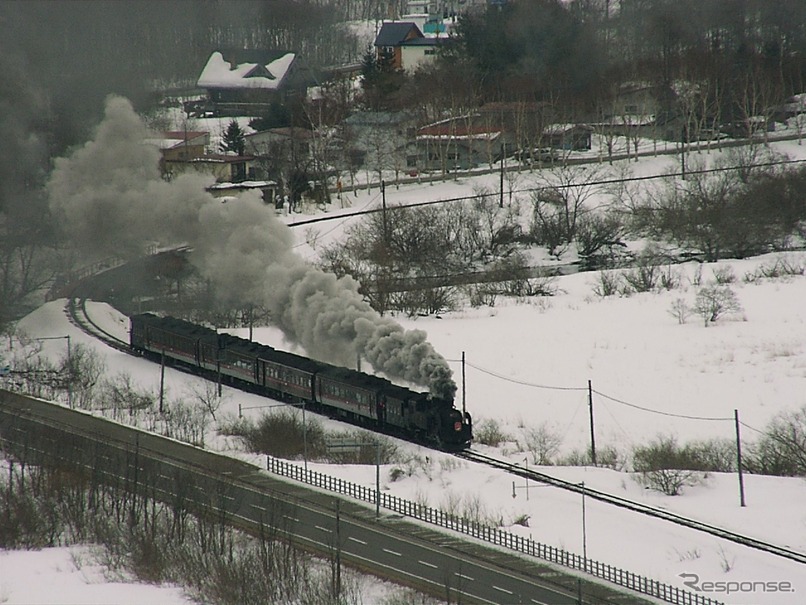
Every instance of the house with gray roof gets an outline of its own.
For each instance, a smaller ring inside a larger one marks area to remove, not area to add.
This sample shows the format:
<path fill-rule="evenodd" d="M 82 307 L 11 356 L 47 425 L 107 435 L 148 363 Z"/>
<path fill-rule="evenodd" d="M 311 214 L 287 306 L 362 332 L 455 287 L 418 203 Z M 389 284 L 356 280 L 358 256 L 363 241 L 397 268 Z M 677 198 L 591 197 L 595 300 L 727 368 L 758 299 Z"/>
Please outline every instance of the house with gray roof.
<path fill-rule="evenodd" d="M 211 54 L 198 79 L 197 86 L 205 90 L 210 101 L 220 115 L 259 115 L 267 109 L 274 100 L 283 100 L 289 96 L 303 93 L 310 80 L 309 75 L 294 52 L 250 49 L 236 49 L 232 50 L 216 50 Z"/>
<path fill-rule="evenodd" d="M 384 22 L 374 42 L 378 60 L 389 57 L 393 68 L 413 72 L 416 68 L 432 59 L 436 53 L 437 46 L 446 41 L 448 37 L 425 36 L 415 22 Z"/>

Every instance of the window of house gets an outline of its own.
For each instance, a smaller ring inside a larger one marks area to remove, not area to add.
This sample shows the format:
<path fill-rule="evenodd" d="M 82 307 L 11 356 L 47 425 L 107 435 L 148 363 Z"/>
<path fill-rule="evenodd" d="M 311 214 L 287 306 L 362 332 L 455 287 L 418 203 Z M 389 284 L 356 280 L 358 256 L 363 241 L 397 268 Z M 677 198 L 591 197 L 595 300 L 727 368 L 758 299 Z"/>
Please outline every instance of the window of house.
<path fill-rule="evenodd" d="M 406 158 L 406 163 L 407 167 L 416 167 L 417 165 L 417 156 L 415 155 L 407 155 Z"/>

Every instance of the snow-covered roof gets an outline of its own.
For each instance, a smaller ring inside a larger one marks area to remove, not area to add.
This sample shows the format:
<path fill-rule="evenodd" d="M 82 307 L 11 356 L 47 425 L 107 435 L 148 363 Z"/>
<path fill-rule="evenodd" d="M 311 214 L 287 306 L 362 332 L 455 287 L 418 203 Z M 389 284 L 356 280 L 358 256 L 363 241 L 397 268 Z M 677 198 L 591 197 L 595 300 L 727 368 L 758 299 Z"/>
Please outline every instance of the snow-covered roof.
<path fill-rule="evenodd" d="M 622 115 L 617 115 L 613 116 L 603 124 L 607 126 L 647 126 L 652 124 L 655 122 L 655 118 L 654 114 L 626 114 Z"/>
<path fill-rule="evenodd" d="M 161 136 L 157 138 L 148 138 L 144 142 L 155 146 L 162 150 L 169 149 L 186 145 L 206 145 L 209 141 L 209 133 L 205 131 L 165 131 L 160 133 Z"/>
<path fill-rule="evenodd" d="M 570 123 L 554 123 L 546 126 L 543 130 L 543 134 L 551 135 L 564 134 L 574 130 L 584 130 L 591 131 L 592 129 L 590 126 L 582 124 Z"/>
<path fill-rule="evenodd" d="M 423 34 L 414 22 L 384 22 L 375 40 L 374 45 L 378 47 L 398 46 L 412 37 L 422 38 Z"/>
<path fill-rule="evenodd" d="M 275 181 L 267 181 L 245 181 L 237 183 L 226 182 L 214 184 L 207 188 L 210 190 L 246 189 L 251 189 L 271 187 L 278 185 Z"/>
<path fill-rule="evenodd" d="M 417 135 L 416 139 L 419 141 L 441 141 L 482 140 L 493 141 L 500 137 L 501 133 L 500 131 L 490 131 L 488 132 L 462 133 L 458 134 L 429 134 Z"/>
<path fill-rule="evenodd" d="M 228 59 L 220 50 L 212 53 L 199 78 L 198 83 L 199 88 L 253 88 L 275 90 L 279 88 L 295 59 L 295 54 L 290 52 L 276 53 L 237 51 L 227 52 Z"/>

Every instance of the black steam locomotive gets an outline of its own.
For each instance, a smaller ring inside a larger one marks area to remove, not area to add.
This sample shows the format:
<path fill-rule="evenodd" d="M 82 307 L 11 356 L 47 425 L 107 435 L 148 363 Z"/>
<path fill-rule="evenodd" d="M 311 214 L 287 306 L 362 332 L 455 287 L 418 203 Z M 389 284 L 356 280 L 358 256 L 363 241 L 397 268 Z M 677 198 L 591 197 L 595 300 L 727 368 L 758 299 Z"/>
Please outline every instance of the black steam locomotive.
<path fill-rule="evenodd" d="M 467 448 L 472 438 L 471 416 L 456 409 L 452 400 L 440 399 L 396 385 L 383 378 L 313 360 L 249 341 L 175 318 L 161 318 L 151 313 L 131 316 L 130 344 L 134 352 L 159 361 L 164 354 L 166 362 L 206 376 L 219 378 L 223 382 L 283 401 L 306 404 L 306 408 L 392 435 L 447 450 Z"/>

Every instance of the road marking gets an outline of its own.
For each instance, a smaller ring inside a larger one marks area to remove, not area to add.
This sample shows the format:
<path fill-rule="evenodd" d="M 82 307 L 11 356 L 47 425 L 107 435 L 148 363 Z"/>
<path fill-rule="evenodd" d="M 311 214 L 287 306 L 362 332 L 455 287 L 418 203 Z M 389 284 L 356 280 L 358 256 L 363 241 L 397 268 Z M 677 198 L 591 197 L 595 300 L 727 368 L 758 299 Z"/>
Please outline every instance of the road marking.
<path fill-rule="evenodd" d="M 364 541 L 353 537 L 348 537 L 348 541 L 349 540 L 359 543 L 363 545 L 367 545 L 367 542 Z"/>
<path fill-rule="evenodd" d="M 315 528 L 328 533 L 332 533 L 332 531 L 331 529 L 316 525 Z"/>
<path fill-rule="evenodd" d="M 455 574 L 456 576 L 469 581 L 474 581 L 474 578 L 457 572 Z"/>
<path fill-rule="evenodd" d="M 254 504 L 250 504 L 251 507 L 263 512 L 266 512 L 266 509 L 258 505 Z"/>
<path fill-rule="evenodd" d="M 493 585 L 492 587 L 497 590 L 505 593 L 510 595 L 514 594 L 513 592 L 503 588 Z"/>
<path fill-rule="evenodd" d="M 418 562 L 421 564 L 431 568 L 438 569 L 437 565 L 435 565 L 431 563 L 425 561 L 419 560 Z"/>
<path fill-rule="evenodd" d="M 299 519 L 287 515 L 283 515 L 284 518 L 294 522 L 299 522 Z"/>
<path fill-rule="evenodd" d="M 383 548 L 383 551 L 396 556 L 402 557 L 402 554 L 398 552 Z"/>

